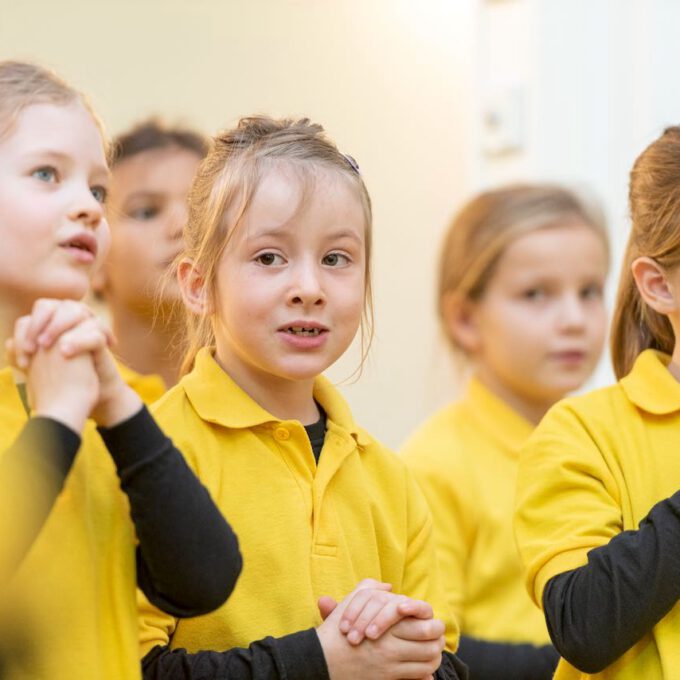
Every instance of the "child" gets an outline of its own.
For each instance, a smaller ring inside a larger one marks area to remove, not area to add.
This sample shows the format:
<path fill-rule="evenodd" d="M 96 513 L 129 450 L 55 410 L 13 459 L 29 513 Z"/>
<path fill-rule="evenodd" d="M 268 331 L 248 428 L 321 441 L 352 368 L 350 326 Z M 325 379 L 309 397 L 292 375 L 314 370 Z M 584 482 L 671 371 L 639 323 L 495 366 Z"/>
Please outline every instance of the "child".
<path fill-rule="evenodd" d="M 636 159 L 630 178 L 631 231 L 617 299 L 611 342 L 617 384 L 558 404 L 546 416 L 521 454 L 515 526 L 518 544 L 526 569 L 526 582 L 532 599 L 543 608 L 552 640 L 562 656 L 555 678 L 604 678 L 657 680 L 677 677 L 680 670 L 680 592 L 677 569 L 680 559 L 680 445 L 680 166 L 680 127 L 671 127 Z"/>
<path fill-rule="evenodd" d="M 242 119 L 236 128 L 220 135 L 200 168 L 190 194 L 184 251 L 177 272 L 190 317 L 190 348 L 185 366 L 192 370 L 154 406 L 157 417 L 173 436 L 238 532 L 246 566 L 238 587 L 226 607 L 199 619 L 172 618 L 149 606 L 142 607 L 142 640 L 147 678 L 231 677 L 231 667 L 221 651 L 267 635 L 277 636 L 301 678 L 389 678 L 458 677 L 458 663 L 451 653 L 441 654 L 443 627 L 428 614 L 405 618 L 382 635 L 368 624 L 383 604 L 377 589 L 352 595 L 321 625 L 316 603 L 321 594 L 342 597 L 366 576 L 389 583 L 397 593 L 431 602 L 438 616 L 447 616 L 438 586 L 430 516 L 425 503 L 400 461 L 357 425 L 340 393 L 321 375 L 351 344 L 370 301 L 371 205 L 355 161 L 338 151 L 316 124 L 258 117 Z M 457 629 L 449 622 L 446 640 L 451 651 L 457 644 Z M 383 593 L 386 607 L 393 594 Z M 325 599 L 322 614 L 332 608 Z"/>
<path fill-rule="evenodd" d="M 106 300 L 117 340 L 115 353 L 122 363 L 121 369 L 126 380 L 150 403 L 162 395 L 167 386 L 175 385 L 180 361 L 176 334 L 181 322 L 176 313 L 179 288 L 175 279 L 161 288 L 161 279 L 181 248 L 181 236 L 187 213 L 186 200 L 188 191 L 199 164 L 208 149 L 207 141 L 197 133 L 186 129 L 166 127 L 152 118 L 114 139 L 111 183 L 107 205 L 107 214 L 111 229 L 111 246 L 103 266 L 93 280 L 93 286 Z"/>
<path fill-rule="evenodd" d="M 165 610 L 184 615 L 205 613 L 224 601 L 234 584 L 241 565 L 236 539 L 208 495 L 169 440 L 159 430 L 134 391 L 121 380 L 106 346 L 110 339 L 79 300 L 86 292 L 92 270 L 106 251 L 109 238 L 103 211 L 109 172 L 101 127 L 81 94 L 41 67 L 15 62 L 0 62 L 0 339 L 10 339 L 16 365 L 26 373 L 26 389 L 16 385 L 11 368 L 0 368 L 0 595 L 4 672 L 9 678 L 119 679 L 140 678 L 135 587 L 138 582 L 150 599 Z M 102 437 L 84 423 L 91 413 Z"/>
<path fill-rule="evenodd" d="M 451 606 L 461 625 L 460 655 L 474 679 L 518 678 L 527 679 L 551 678 L 559 657 L 551 646 L 542 616 L 527 596 L 521 580 L 521 566 L 511 527 L 519 449 L 551 405 L 587 380 L 601 353 L 606 322 L 602 293 L 607 270 L 608 251 L 606 231 L 599 218 L 569 191 L 550 185 L 520 185 L 486 191 L 469 202 L 454 219 L 443 245 L 439 270 L 438 307 L 444 330 L 455 351 L 469 364 L 473 375 L 463 397 L 431 417 L 406 443 L 403 456 L 422 487 L 433 513 L 440 561 Z"/>

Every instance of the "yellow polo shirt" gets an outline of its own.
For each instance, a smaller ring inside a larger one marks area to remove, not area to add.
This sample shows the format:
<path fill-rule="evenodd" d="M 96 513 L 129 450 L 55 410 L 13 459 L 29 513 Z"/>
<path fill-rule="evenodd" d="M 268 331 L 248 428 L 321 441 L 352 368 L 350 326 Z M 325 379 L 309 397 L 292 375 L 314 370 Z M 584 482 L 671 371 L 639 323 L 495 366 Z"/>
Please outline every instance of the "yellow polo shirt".
<path fill-rule="evenodd" d="M 123 680 L 140 678 L 136 600 L 135 538 L 126 498 L 120 490 L 114 463 L 94 427 L 89 423 L 72 468 L 45 524 L 10 583 L 3 584 L 3 636 L 9 626 L 12 639 L 8 644 L 6 678 L 28 680 L 73 680 L 80 677 L 89 680 Z M 11 446 L 28 419 L 10 370 L 0 370 L 0 456 Z M 36 493 L 36 488 L 18 489 L 25 494 Z"/>
<path fill-rule="evenodd" d="M 141 374 L 119 361 L 116 361 L 119 372 L 126 384 L 132 388 L 140 397 L 144 403 L 148 405 L 158 400 L 166 392 L 166 386 L 160 375 L 151 374 L 147 375 Z"/>
<path fill-rule="evenodd" d="M 496 642 L 547 644 L 549 639 L 542 613 L 529 598 L 524 587 L 522 569 L 514 538 L 512 523 L 519 450 L 532 432 L 532 425 L 492 393 L 478 380 L 473 378 L 462 398 L 437 412 L 412 435 L 402 449 L 402 455 L 421 487 L 432 511 L 440 566 L 449 603 L 464 635 Z"/>
<path fill-rule="evenodd" d="M 519 549 L 526 568 L 526 584 L 533 599 L 540 606 L 544 587 L 551 577 L 587 564 L 587 551 L 606 544 L 621 531 L 634 530 L 657 502 L 669 497 L 680 488 L 680 384 L 666 368 L 670 357 L 648 350 L 638 357 L 631 372 L 616 385 L 558 403 L 546 416 L 522 451 L 519 474 L 515 528 Z M 562 659 L 554 678 L 561 680 L 583 678 L 629 680 L 656 680 L 680 677 L 680 605 L 676 605 L 650 632 L 616 662 L 599 674 L 583 674 Z"/>
<path fill-rule="evenodd" d="M 143 602 L 141 608 L 142 655 L 158 644 L 185 648 L 189 651 L 230 649 L 270 635 L 278 637 L 321 624 L 316 601 L 323 594 L 341 600 L 361 579 L 369 577 L 392 583 L 394 591 L 431 602 L 437 616 L 447 623 L 447 643 L 452 652 L 457 648 L 458 632 L 450 617 L 437 576 L 431 517 L 423 497 L 401 461 L 357 426 L 341 394 L 324 378 L 316 379 L 314 396 L 327 413 L 327 436 L 317 465 L 304 427 L 297 421 L 276 419 L 239 388 L 204 348 L 197 357 L 194 370 L 154 405 L 155 417 L 185 456 L 239 537 L 244 568 L 235 590 L 225 605 L 214 612 L 198 618 L 178 620 Z"/>

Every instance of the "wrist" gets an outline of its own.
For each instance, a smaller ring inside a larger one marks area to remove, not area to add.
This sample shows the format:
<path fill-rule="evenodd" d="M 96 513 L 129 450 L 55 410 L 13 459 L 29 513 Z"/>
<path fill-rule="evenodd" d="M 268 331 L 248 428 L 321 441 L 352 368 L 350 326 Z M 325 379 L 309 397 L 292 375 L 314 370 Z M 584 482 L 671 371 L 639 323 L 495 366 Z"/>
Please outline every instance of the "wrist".
<path fill-rule="evenodd" d="M 92 416 L 99 427 L 110 428 L 115 426 L 130 418 L 138 412 L 143 404 L 141 399 L 133 389 L 124 383 L 121 378 L 121 386 L 109 396 L 101 400 L 93 411 Z"/>
<path fill-rule="evenodd" d="M 63 403 L 45 406 L 37 406 L 32 412 L 33 416 L 43 417 L 51 419 L 64 425 L 80 436 L 81 435 L 89 414 L 85 410 L 74 408 L 72 404 Z"/>

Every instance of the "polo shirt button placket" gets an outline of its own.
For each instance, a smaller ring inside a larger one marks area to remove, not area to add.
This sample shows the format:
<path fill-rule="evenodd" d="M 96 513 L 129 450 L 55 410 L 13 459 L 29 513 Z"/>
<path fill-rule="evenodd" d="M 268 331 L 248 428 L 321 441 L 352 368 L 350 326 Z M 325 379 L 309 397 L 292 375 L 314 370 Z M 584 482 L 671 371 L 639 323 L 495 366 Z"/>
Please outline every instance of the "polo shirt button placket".
<path fill-rule="evenodd" d="M 286 441 L 290 439 L 290 433 L 288 429 L 284 427 L 280 426 L 276 427 L 273 434 L 275 439 L 279 441 Z"/>

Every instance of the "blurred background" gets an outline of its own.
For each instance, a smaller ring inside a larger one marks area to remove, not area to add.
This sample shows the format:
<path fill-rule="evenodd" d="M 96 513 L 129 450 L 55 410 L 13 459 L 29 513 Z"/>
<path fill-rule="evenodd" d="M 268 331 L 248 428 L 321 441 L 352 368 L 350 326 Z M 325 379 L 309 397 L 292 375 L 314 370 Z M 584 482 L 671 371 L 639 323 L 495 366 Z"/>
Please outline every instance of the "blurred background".
<path fill-rule="evenodd" d="M 112 135 L 153 113 L 212 133 L 251 113 L 309 117 L 322 124 L 341 149 L 357 159 L 373 198 L 375 214 L 375 275 L 376 337 L 361 379 L 343 386 L 361 425 L 394 448 L 433 410 L 456 395 L 460 382 L 439 332 L 434 309 L 436 255 L 442 234 L 455 210 L 476 190 L 512 180 L 556 180 L 596 196 L 605 209 L 614 242 L 610 300 L 628 227 L 626 201 L 627 175 L 636 154 L 668 125 L 680 122 L 680 87 L 678 83 L 680 3 L 675 0 L 110 0 L 0 0 L 0 58 L 29 59 L 52 67 L 89 95 Z M 330 373 L 339 382 L 356 368 L 360 356 L 355 347 Z M 605 384 L 613 379 L 606 356 L 590 385 Z"/>

